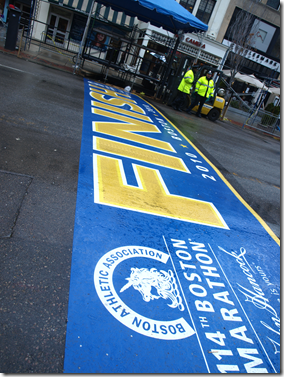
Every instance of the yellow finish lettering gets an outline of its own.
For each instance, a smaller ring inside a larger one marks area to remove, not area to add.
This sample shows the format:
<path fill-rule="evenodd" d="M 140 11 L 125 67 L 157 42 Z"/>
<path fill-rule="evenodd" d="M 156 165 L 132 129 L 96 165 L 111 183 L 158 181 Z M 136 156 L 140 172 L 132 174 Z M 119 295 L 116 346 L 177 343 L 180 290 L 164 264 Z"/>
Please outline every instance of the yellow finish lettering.
<path fill-rule="evenodd" d="M 111 105 L 115 105 L 115 103 L 107 104 L 107 100 L 104 100 L 104 103 L 97 102 L 95 101 L 91 101 L 91 105 L 94 106 L 102 108 L 105 110 L 112 111 L 116 111 L 127 116 L 139 117 L 139 120 L 142 120 L 151 122 L 151 118 L 147 116 L 133 113 L 133 109 L 130 111 L 125 109 L 117 108 Z M 116 101 L 116 105 L 117 107 L 120 102 L 120 106 L 122 106 L 126 103 L 124 99 L 118 99 L 112 98 L 112 100 Z M 142 109 L 139 106 L 131 104 L 132 107 L 136 106 L 136 111 L 138 111 L 144 113 Z M 116 114 L 112 114 L 112 117 L 116 118 Z"/>
<path fill-rule="evenodd" d="M 106 94 L 110 96 L 118 96 L 125 97 L 129 98 L 129 94 L 125 94 L 116 92 L 112 90 L 109 90 L 105 88 L 100 87 L 99 85 L 93 84 L 89 84 L 91 90 Z"/>
<path fill-rule="evenodd" d="M 117 114 L 115 118 L 123 122 L 99 122 L 93 121 L 92 123 L 94 132 L 99 132 L 104 134 L 113 136 L 136 142 L 146 145 L 169 151 L 174 152 L 175 151 L 171 144 L 160 140 L 155 139 L 142 135 L 137 134 L 133 132 L 143 133 L 147 132 L 156 133 L 160 133 L 160 130 L 153 124 L 147 123 L 137 120 L 123 116 Z M 108 117 L 114 117 L 113 113 L 109 113 L 109 112 L 92 108 L 93 112 L 95 112 L 99 115 L 102 115 Z"/>
<path fill-rule="evenodd" d="M 96 106 L 105 108 L 105 104 L 110 105 L 118 107 L 122 107 L 126 104 L 130 106 L 131 110 L 131 111 L 135 111 L 141 114 L 145 114 L 145 111 L 139 106 L 135 104 L 135 101 L 124 98 L 110 98 L 106 99 L 104 94 L 102 94 L 91 91 L 90 96 L 96 100 L 100 101 L 102 102 L 91 101 L 92 106 Z M 118 110 L 121 112 L 124 109 L 117 109 L 109 107 L 108 107 L 111 111 L 111 109 Z M 131 115 L 131 112 L 127 112 L 129 113 L 124 113 L 130 115 Z"/>
<path fill-rule="evenodd" d="M 164 154 L 133 146 L 127 144 L 93 136 L 93 149 L 100 151 L 118 155 L 158 165 L 176 170 L 185 172 L 190 174 L 190 172 L 184 163 L 182 159 Z"/>
<path fill-rule="evenodd" d="M 134 171 L 136 176 L 138 187 L 128 185 L 121 160 L 104 156 L 94 154 L 94 182 L 95 202 L 107 205 L 169 218 L 229 229 L 217 210 L 212 203 L 170 194 L 158 170 L 153 169 L 133 164 Z"/>

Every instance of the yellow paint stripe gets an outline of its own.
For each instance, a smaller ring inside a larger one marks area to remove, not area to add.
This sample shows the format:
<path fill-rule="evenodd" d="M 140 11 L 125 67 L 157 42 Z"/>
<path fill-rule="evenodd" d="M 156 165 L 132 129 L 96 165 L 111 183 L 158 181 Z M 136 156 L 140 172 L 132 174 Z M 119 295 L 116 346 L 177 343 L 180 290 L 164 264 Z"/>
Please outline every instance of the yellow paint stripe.
<path fill-rule="evenodd" d="M 216 172 L 219 176 L 229 188 L 235 195 L 245 206 L 255 217 L 274 240 L 280 247 L 280 240 L 266 223 L 249 205 L 234 188 L 227 180 L 217 168 L 213 164 L 186 136 L 169 120 L 156 108 L 154 109 L 160 114 L 179 132 L 199 154 L 203 157 Z M 149 103 L 152 107 L 154 107 L 153 105 Z M 143 100 L 148 103 L 145 99 Z"/>

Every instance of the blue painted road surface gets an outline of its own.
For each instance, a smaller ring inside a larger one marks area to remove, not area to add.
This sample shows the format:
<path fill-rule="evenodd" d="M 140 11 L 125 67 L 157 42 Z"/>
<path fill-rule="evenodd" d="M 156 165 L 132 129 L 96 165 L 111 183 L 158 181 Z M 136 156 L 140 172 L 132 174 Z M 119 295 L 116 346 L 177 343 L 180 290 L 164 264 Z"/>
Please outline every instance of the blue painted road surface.
<path fill-rule="evenodd" d="M 64 372 L 69 373 L 270 373 L 280 373 L 280 251 L 279 240 L 259 217 L 243 201 L 215 167 L 160 113 L 151 105 L 139 97 L 116 88 L 85 80 L 85 102 L 74 238 Z"/>

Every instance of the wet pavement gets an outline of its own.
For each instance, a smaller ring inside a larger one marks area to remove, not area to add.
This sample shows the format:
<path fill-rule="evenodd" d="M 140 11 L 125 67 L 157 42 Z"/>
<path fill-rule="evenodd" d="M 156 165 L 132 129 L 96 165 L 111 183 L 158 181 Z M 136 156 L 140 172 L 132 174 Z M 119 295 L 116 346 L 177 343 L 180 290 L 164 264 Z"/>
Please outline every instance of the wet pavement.
<path fill-rule="evenodd" d="M 0 67 L 2 87 L 1 94 L 0 161 L 1 200 L 0 207 L 1 236 L 0 240 L 1 260 L 1 345 L 0 358 L 1 372 L 10 373 L 62 373 L 67 316 L 67 310 L 75 208 L 82 123 L 83 92 L 81 78 L 9 56 L 0 54 Z"/>
<path fill-rule="evenodd" d="M 221 172 L 228 181 L 237 191 L 242 197 L 267 223 L 280 239 L 280 141 L 269 136 L 265 136 L 246 129 L 232 123 L 218 121 L 213 123 L 204 117 L 200 119 L 194 115 L 189 115 L 174 110 L 170 107 L 154 101 L 150 100 L 148 101 L 155 105 L 167 118 L 171 120 L 184 135 L 188 137 Z"/>
<path fill-rule="evenodd" d="M 82 78 L 55 70 L 5 54 L 0 54 L 1 72 L 1 154 L 0 160 L 1 190 L 1 226 L 0 230 L 1 266 L 1 318 L 2 326 L 0 366 L 3 373 L 61 373 L 63 369 L 68 298 L 80 148 L 83 116 L 83 99 L 84 91 Z M 280 141 L 223 122 L 214 123 L 178 112 L 156 101 L 155 106 L 183 132 L 218 169 L 247 202 L 267 223 L 276 234 L 280 237 Z"/>

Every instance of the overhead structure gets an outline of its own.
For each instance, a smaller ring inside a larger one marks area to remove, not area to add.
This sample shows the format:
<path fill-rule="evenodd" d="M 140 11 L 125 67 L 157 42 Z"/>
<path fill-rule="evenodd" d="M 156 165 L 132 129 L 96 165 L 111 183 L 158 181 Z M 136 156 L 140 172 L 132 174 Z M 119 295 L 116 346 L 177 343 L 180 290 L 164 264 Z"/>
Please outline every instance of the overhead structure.
<path fill-rule="evenodd" d="M 181 5 L 174 0 L 129 0 L 125 1 L 119 0 L 96 0 L 96 2 L 110 7 L 115 11 L 122 12 L 131 17 L 137 17 L 140 21 L 149 22 L 152 26 L 161 27 L 165 30 L 173 33 L 177 37 L 176 42 L 169 59 L 167 63 L 167 67 L 163 75 L 160 85 L 158 96 L 160 96 L 167 81 L 171 68 L 174 57 L 181 39 L 181 35 L 185 33 L 196 32 L 205 32 L 208 30 L 208 26 L 193 15 Z M 82 48 L 86 39 L 90 21 L 91 14 L 95 0 L 93 0 L 83 37 L 80 46 L 74 70 L 74 73 L 78 66 L 77 63 L 79 59 L 81 59 Z"/>
<path fill-rule="evenodd" d="M 136 17 L 140 20 L 146 22 L 150 22 L 153 26 L 160 27 L 175 34 L 182 31 L 182 32 L 207 31 L 209 26 L 202 22 L 174 0 L 129 0 L 125 1 L 117 0 L 97 0 L 97 2 L 110 7 L 115 11 L 124 12 L 127 16 Z"/>
<path fill-rule="evenodd" d="M 182 6 L 174 0 L 130 0 L 126 1 L 116 0 L 98 0 L 97 2 L 107 6 L 110 6 L 113 10 L 123 12 L 127 15 L 133 17 L 137 17 L 140 21 L 149 22 L 152 26 L 161 27 L 166 30 L 171 32 L 177 36 L 176 42 L 169 59 L 166 70 L 161 81 L 157 97 L 161 96 L 170 72 L 172 63 L 183 33 L 196 32 L 205 32 L 208 30 L 208 26 L 194 16 Z"/>

